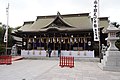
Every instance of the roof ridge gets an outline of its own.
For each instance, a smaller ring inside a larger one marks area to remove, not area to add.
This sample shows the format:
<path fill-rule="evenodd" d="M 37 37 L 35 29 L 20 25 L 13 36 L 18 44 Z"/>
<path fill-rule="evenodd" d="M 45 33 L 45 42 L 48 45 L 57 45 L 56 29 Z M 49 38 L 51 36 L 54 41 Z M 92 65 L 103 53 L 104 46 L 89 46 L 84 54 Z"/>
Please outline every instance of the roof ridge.
<path fill-rule="evenodd" d="M 89 16 L 90 13 L 82 13 L 70 14 L 62 14 L 62 16 L 59 11 L 58 13 L 57 11 L 57 15 L 50 15 L 42 16 L 37 16 L 37 19 L 41 19 L 52 18 L 56 17 L 58 15 L 61 15 L 61 16 L 66 17 L 72 17 L 85 16 Z"/>
<path fill-rule="evenodd" d="M 49 23 L 47 23 L 49 24 L 44 27 L 45 28 L 49 26 L 53 23 L 54 23 L 54 21 L 58 18 L 64 23 L 66 24 L 64 25 L 67 25 L 71 27 L 74 27 L 72 25 L 67 22 L 61 17 L 63 15 L 60 15 L 59 11 L 56 16 L 53 21 L 52 21 Z"/>

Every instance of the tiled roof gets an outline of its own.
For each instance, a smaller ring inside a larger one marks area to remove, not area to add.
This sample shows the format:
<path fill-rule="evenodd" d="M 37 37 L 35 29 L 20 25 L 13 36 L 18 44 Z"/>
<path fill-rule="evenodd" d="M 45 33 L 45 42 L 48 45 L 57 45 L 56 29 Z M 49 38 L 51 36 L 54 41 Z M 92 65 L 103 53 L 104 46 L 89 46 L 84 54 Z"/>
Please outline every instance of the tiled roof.
<path fill-rule="evenodd" d="M 30 27 L 34 22 L 35 21 L 26 21 L 28 22 L 24 22 L 23 26 L 17 30 L 24 31 L 28 31 L 28 30 Z"/>
<path fill-rule="evenodd" d="M 35 22 L 31 24 L 31 23 L 26 24 L 22 26 L 19 30 L 31 32 L 33 31 L 34 32 L 41 31 L 45 31 L 49 29 L 51 28 L 46 26 L 48 26 L 54 22 L 57 16 L 58 16 L 61 21 L 70 26 L 74 26 L 72 27 L 67 28 L 69 27 L 52 27 L 57 29 L 60 30 L 69 30 L 67 31 L 76 30 L 85 30 L 92 29 L 92 21 L 90 15 L 89 17 L 89 13 L 81 13 L 79 14 L 73 14 L 59 15 L 61 14 L 57 15 L 59 14 L 55 15 L 43 16 L 38 16 L 36 20 L 37 21 L 33 21 Z M 108 21 L 108 17 L 101 17 L 99 23 L 100 27 L 104 27 L 104 28 L 108 27 L 109 23 Z"/>

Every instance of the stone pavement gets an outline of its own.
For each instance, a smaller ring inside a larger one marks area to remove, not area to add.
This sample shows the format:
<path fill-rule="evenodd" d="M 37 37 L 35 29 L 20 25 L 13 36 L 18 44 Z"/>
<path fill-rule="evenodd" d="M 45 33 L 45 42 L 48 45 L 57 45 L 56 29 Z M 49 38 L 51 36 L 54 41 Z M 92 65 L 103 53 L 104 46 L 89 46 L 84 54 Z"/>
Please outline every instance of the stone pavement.
<path fill-rule="evenodd" d="M 120 72 L 113 72 L 107 71 L 103 71 L 97 66 L 98 62 L 87 62 L 79 61 L 75 61 L 75 67 L 73 68 L 63 67 L 62 69 L 59 65 L 59 60 L 20 60 L 18 61 L 14 61 L 12 65 L 0 65 L 0 80 L 120 80 Z"/>

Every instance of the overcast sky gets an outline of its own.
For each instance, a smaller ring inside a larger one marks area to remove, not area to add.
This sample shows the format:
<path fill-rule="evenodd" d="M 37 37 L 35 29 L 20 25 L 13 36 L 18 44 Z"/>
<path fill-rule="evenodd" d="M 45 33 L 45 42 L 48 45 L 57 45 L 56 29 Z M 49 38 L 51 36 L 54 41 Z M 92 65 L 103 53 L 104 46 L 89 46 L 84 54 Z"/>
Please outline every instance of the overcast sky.
<path fill-rule="evenodd" d="M 1 21 L 4 25 L 5 24 L 7 23 L 6 16 L 6 8 L 9 1 L 10 6 L 9 11 L 9 24 L 11 27 L 15 27 L 23 25 L 23 22 L 26 21 L 32 21 L 36 20 L 36 16 L 49 15 L 56 15 L 58 10 L 61 14 L 66 14 L 83 13 L 87 13 L 85 12 L 90 13 L 91 11 L 91 17 L 93 13 L 93 9 L 94 3 L 93 5 L 94 0 L 0 0 L 0 23 Z M 110 21 L 112 22 L 116 22 L 120 23 L 120 0 L 99 0 L 100 6 L 100 17 L 109 17 Z"/>

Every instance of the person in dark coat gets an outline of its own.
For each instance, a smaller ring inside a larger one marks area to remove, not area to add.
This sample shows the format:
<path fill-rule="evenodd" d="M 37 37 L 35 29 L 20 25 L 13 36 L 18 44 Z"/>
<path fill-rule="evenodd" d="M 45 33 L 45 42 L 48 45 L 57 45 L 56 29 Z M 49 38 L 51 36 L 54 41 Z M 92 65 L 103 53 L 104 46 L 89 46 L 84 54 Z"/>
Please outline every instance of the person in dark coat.
<path fill-rule="evenodd" d="M 52 51 L 51 48 L 48 48 L 48 53 L 50 58 L 51 56 Z"/>
<path fill-rule="evenodd" d="M 62 56 L 61 55 L 61 50 L 62 49 L 58 48 L 58 57 Z"/>

